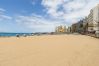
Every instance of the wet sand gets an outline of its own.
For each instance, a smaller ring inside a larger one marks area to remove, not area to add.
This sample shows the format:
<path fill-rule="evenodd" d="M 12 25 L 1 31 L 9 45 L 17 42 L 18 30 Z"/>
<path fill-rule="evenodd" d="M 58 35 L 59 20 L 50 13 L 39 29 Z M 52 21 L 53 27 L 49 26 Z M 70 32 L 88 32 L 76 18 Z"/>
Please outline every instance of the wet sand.
<path fill-rule="evenodd" d="M 0 66 L 99 66 L 99 39 L 94 38 L 92 37 L 81 35 L 47 35 L 49 36 L 45 35 L 47 36 L 40 36 L 24 37 L 19 37 L 21 38 L 14 37 L 4 38 L 0 38 Z"/>

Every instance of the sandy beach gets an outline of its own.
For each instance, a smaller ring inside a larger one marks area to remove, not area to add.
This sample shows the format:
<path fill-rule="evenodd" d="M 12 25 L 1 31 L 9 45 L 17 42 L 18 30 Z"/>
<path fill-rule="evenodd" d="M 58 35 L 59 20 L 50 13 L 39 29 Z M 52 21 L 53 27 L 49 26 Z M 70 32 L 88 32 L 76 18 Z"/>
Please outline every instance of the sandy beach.
<path fill-rule="evenodd" d="M 16 37 L 11 37 L 7 38 L 7 37 L 5 38 L 1 37 L 0 40 L 0 66 L 99 66 L 99 39 L 94 38 L 92 37 L 81 35 L 46 35 L 44 36 L 39 36 L 23 37 L 18 38 Z"/>

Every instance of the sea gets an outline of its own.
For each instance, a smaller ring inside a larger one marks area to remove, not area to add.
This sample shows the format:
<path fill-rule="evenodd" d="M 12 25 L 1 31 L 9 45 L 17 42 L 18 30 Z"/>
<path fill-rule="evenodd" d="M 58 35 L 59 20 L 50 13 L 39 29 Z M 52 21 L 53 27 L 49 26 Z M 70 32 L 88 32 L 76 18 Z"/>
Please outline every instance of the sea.
<path fill-rule="evenodd" d="M 28 36 L 32 35 L 32 33 L 0 33 L 0 37 L 5 37 L 16 36 L 18 35 L 21 36 L 25 35 Z"/>

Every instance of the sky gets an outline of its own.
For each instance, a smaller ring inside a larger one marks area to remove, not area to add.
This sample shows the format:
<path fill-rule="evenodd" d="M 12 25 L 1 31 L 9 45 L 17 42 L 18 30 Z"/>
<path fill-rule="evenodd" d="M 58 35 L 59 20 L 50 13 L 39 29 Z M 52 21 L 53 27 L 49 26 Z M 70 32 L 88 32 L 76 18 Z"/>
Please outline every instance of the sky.
<path fill-rule="evenodd" d="M 90 12 L 90 10 L 98 4 L 99 4 L 99 0 L 0 0 L 0 32 L 24 32 L 28 33 L 29 32 L 50 32 L 54 31 L 56 26 L 63 25 L 69 26 L 74 23 L 75 23 L 81 19 L 85 18 Z"/>

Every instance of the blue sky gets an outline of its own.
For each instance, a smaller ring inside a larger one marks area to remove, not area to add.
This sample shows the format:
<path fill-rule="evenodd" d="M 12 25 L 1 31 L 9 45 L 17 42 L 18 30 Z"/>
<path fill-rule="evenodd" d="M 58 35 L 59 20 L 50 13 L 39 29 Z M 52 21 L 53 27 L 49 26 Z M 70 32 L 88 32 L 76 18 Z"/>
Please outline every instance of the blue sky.
<path fill-rule="evenodd" d="M 54 31 L 55 27 L 56 26 L 60 25 L 64 25 L 68 26 L 72 24 L 73 23 L 74 23 L 88 15 L 90 13 L 90 9 L 91 9 L 96 6 L 99 2 L 99 0 L 0 0 L 0 32 L 49 32 Z"/>

